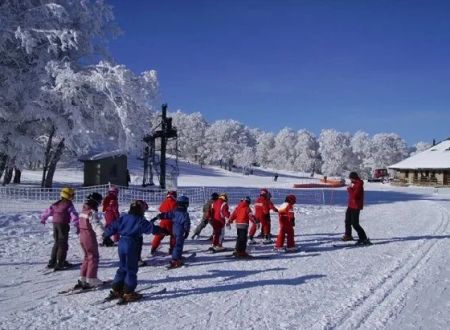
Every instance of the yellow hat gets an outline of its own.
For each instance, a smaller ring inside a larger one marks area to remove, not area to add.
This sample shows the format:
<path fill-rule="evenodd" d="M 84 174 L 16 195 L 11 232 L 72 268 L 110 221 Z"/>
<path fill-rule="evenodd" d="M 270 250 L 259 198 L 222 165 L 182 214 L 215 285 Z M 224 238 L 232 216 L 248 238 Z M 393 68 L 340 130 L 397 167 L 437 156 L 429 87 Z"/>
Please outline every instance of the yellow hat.
<path fill-rule="evenodd" d="M 66 187 L 62 189 L 60 193 L 60 197 L 68 200 L 72 200 L 75 194 L 75 192 L 73 188 L 70 188 Z"/>

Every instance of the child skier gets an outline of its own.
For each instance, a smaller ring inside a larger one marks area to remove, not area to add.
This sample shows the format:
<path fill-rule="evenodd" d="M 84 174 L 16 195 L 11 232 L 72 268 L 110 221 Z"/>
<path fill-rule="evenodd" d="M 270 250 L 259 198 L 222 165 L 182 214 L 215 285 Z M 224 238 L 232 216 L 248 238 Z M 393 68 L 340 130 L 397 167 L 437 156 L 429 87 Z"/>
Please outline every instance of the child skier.
<path fill-rule="evenodd" d="M 69 223 L 72 222 L 76 228 L 77 235 L 79 233 L 78 222 L 79 222 L 78 215 L 72 202 L 75 194 L 74 189 L 65 187 L 61 190 L 60 195 L 61 199 L 53 204 L 42 213 L 40 217 L 40 222 L 45 225 L 47 219 L 51 216 L 53 217 L 53 230 L 54 244 L 52 249 L 51 256 L 47 266 L 48 268 L 52 268 L 56 271 L 72 267 L 73 265 L 66 261 L 68 246 L 68 242 L 70 226 Z"/>
<path fill-rule="evenodd" d="M 243 258 L 251 256 L 246 252 L 247 240 L 247 234 L 249 225 L 249 221 L 256 222 L 255 218 L 250 207 L 251 201 L 250 197 L 246 196 L 237 206 L 231 215 L 229 219 L 227 223 L 228 228 L 232 222 L 236 219 L 237 237 L 235 250 L 233 253 L 234 256 L 238 258 Z"/>
<path fill-rule="evenodd" d="M 221 193 L 216 201 L 213 202 L 212 207 L 212 216 L 213 236 L 213 240 L 212 245 L 209 249 L 216 252 L 226 250 L 222 245 L 224 236 L 224 230 L 225 224 L 230 215 L 229 209 L 227 201 L 228 201 L 228 197 L 226 193 Z"/>
<path fill-rule="evenodd" d="M 185 239 L 188 237 L 190 229 L 190 218 L 189 214 L 187 210 L 189 205 L 189 198 L 186 196 L 179 196 L 176 201 L 176 210 L 159 214 L 151 220 L 154 221 L 157 219 L 169 219 L 172 223 L 172 231 L 175 237 L 175 244 L 174 248 L 172 252 L 172 259 L 169 266 L 171 268 L 175 268 L 179 267 L 183 265 L 182 253 Z"/>
<path fill-rule="evenodd" d="M 134 291 L 137 285 L 137 277 L 140 242 L 140 237 L 144 234 L 156 234 L 166 231 L 146 220 L 144 216 L 145 208 L 140 201 L 136 201 L 130 204 L 129 214 L 124 214 L 117 220 L 112 222 L 110 226 L 106 228 L 103 237 L 108 237 L 119 232 L 120 236 L 118 247 L 119 259 L 119 268 L 116 273 L 109 296 L 106 298 L 109 300 L 121 298 L 123 303 L 126 303 L 140 299 L 142 295 Z"/>
<path fill-rule="evenodd" d="M 277 239 L 275 245 L 275 250 L 280 251 L 292 252 L 297 250 L 296 249 L 294 238 L 294 234 L 295 218 L 294 213 L 293 206 L 296 202 L 296 195 L 287 195 L 283 204 L 278 208 L 279 220 L 279 230 Z M 285 235 L 287 238 L 287 247 L 288 248 L 284 249 L 284 245 Z"/>
<path fill-rule="evenodd" d="M 202 230 L 206 227 L 208 223 L 211 223 L 212 213 L 212 205 L 219 197 L 218 193 L 215 192 L 211 194 L 211 198 L 203 205 L 203 214 L 202 219 L 195 229 L 193 236 L 192 234 L 192 239 L 198 238 Z"/>
<path fill-rule="evenodd" d="M 269 191 L 265 188 L 260 190 L 260 195 L 257 199 L 255 203 L 255 212 L 256 222 L 261 224 L 261 233 L 264 237 L 263 244 L 269 244 L 273 243 L 271 236 L 271 227 L 270 210 L 276 212 L 278 211 L 271 200 L 271 195 Z M 250 228 L 249 235 L 251 245 L 256 243 L 253 239 L 256 232 L 256 227 L 254 223 Z"/>
<path fill-rule="evenodd" d="M 177 205 L 176 199 L 177 199 L 177 191 L 169 191 L 166 196 L 166 197 L 162 202 L 159 207 L 159 211 L 163 213 L 174 211 Z M 172 221 L 169 219 L 162 218 L 159 224 L 159 226 L 166 229 L 170 236 L 169 249 L 169 254 L 172 254 L 173 249 L 175 245 L 175 237 L 172 232 Z M 154 236 L 152 241 L 151 254 L 155 254 L 160 245 L 161 241 L 167 234 L 159 234 Z"/>
<path fill-rule="evenodd" d="M 119 218 L 120 215 L 119 210 L 118 197 L 119 189 L 115 186 L 111 186 L 108 190 L 107 194 L 103 201 L 103 207 L 102 207 L 104 214 L 106 226 L 107 227 L 115 220 Z M 105 239 L 102 245 L 107 246 L 114 246 L 114 242 L 118 242 L 119 238 L 119 234 L 115 234 L 113 238 L 113 242 L 109 237 Z"/>
<path fill-rule="evenodd" d="M 74 289 L 89 289 L 103 284 L 103 282 L 97 278 L 97 273 L 99 261 L 99 253 L 98 249 L 97 234 L 100 238 L 103 235 L 104 229 L 103 225 L 97 211 L 103 197 L 98 193 L 94 192 L 88 196 L 81 213 L 79 217 L 79 223 L 80 233 L 79 235 L 81 247 L 84 253 L 84 259 L 80 271 L 80 277 Z"/>

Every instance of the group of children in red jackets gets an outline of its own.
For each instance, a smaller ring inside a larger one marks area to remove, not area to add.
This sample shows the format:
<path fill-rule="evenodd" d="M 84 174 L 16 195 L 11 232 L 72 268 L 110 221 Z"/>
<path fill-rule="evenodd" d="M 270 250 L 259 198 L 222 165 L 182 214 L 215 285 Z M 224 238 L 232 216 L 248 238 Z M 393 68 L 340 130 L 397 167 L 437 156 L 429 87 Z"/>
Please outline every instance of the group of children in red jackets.
<path fill-rule="evenodd" d="M 169 251 L 172 256 L 171 266 L 178 267 L 182 265 L 182 257 L 183 245 L 190 232 L 190 220 L 188 211 L 189 199 L 185 196 L 177 196 L 177 191 L 169 191 L 159 207 L 160 214 L 149 222 L 143 215 L 149 206 L 140 199 L 132 203 L 127 214 L 120 215 L 118 200 L 118 189 L 112 186 L 104 199 L 100 193 L 91 193 L 83 205 L 81 213 L 77 213 L 72 202 L 76 192 L 71 188 L 61 189 L 60 199 L 43 212 L 40 222 L 44 224 L 51 215 L 53 219 L 54 243 L 48 267 L 58 271 L 72 266 L 66 261 L 68 246 L 69 223 L 73 222 L 79 235 L 80 243 L 84 256 L 80 271 L 80 276 L 74 289 L 88 289 L 103 285 L 102 281 L 98 279 L 97 274 L 100 256 L 98 246 L 113 246 L 118 242 L 120 265 L 113 282 L 113 289 L 108 297 L 123 299 L 127 302 L 139 299 L 139 295 L 135 291 L 137 280 L 137 274 L 142 246 L 142 234 L 154 234 L 151 244 L 151 254 L 156 253 L 164 236 L 170 236 Z M 212 248 L 215 252 L 223 250 L 224 228 L 236 222 L 237 234 L 236 248 L 233 254 L 237 257 L 248 257 L 246 250 L 248 236 L 250 232 L 250 241 L 254 242 L 254 235 L 257 228 L 261 225 L 265 243 L 270 241 L 270 210 L 278 212 L 280 224 L 279 233 L 275 245 L 275 249 L 283 249 L 285 237 L 287 237 L 287 251 L 295 250 L 294 232 L 293 228 L 295 220 L 293 206 L 296 202 L 295 195 L 288 195 L 280 207 L 276 208 L 270 200 L 270 194 L 267 189 L 262 189 L 255 205 L 255 215 L 250 207 L 251 201 L 249 197 L 243 198 L 231 214 L 228 204 L 227 193 L 213 194 L 206 210 L 204 209 L 203 219 L 213 227 Z M 101 205 L 105 222 L 97 211 Z M 153 223 L 157 219 L 161 220 L 158 226 Z"/>

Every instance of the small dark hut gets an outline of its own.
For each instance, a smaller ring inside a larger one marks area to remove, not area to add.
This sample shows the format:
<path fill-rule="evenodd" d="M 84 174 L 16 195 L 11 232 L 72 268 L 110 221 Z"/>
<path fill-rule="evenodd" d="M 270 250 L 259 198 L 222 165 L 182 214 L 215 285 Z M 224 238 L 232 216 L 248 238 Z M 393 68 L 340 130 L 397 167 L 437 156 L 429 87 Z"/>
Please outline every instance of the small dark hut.
<path fill-rule="evenodd" d="M 109 183 L 120 186 L 128 186 L 129 176 L 127 165 L 127 157 L 122 151 L 113 151 L 111 152 L 105 152 L 93 155 L 87 155 L 80 158 L 79 160 L 84 163 L 84 186 L 92 186 L 108 184 Z"/>

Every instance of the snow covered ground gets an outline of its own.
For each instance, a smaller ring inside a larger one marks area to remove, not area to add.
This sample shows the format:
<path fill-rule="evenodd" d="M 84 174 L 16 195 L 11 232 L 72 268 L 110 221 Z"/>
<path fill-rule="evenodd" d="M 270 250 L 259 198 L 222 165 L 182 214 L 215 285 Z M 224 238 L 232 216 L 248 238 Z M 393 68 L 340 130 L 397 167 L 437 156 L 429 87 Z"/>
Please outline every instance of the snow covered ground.
<path fill-rule="evenodd" d="M 105 290 L 63 297 L 56 292 L 74 284 L 79 270 L 73 270 L 45 275 L 41 272 L 47 263 L 52 243 L 51 226 L 42 226 L 38 220 L 39 212 L 0 214 L 0 329 L 110 329 L 127 327 L 131 329 L 334 329 L 450 329 L 450 269 L 448 252 L 450 248 L 450 194 L 441 192 L 436 194 L 433 189 L 409 188 L 396 188 L 376 183 L 366 185 L 366 206 L 361 215 L 361 223 L 375 245 L 361 248 L 336 247 L 342 234 L 345 209 L 345 190 L 338 190 L 334 205 L 296 205 L 296 242 L 303 250 L 293 254 L 275 254 L 271 246 L 259 245 L 249 248 L 253 255 L 268 255 L 272 258 L 245 261 L 228 258 L 223 254 L 207 254 L 209 228 L 205 229 L 201 239 L 186 241 L 185 250 L 197 250 L 197 257 L 186 267 L 169 271 L 162 266 L 143 267 L 138 274 L 139 286 L 151 284 L 167 288 L 167 292 L 130 305 L 107 308 L 88 305 L 108 294 Z M 179 182 L 192 186 L 214 181 L 214 186 L 233 187 L 289 185 L 296 178 L 282 177 L 274 184 L 268 176 L 245 176 L 223 172 L 219 169 L 208 169 L 213 173 L 209 176 L 200 171 L 180 178 Z M 100 278 L 112 278 L 116 270 L 117 253 L 115 248 L 101 248 Z M 80 260 L 81 251 L 76 235 L 72 233 L 68 258 L 72 263 Z M 226 233 L 225 247 L 234 247 L 235 227 Z M 194 227 L 200 219 L 200 205 L 190 207 Z M 77 182 L 78 171 L 64 173 L 65 179 Z M 144 257 L 149 255 L 149 235 L 145 238 Z M 275 214 L 272 218 L 274 234 L 278 226 Z M 168 251 L 166 242 L 160 251 Z M 216 182 L 223 176 L 221 184 Z"/>

